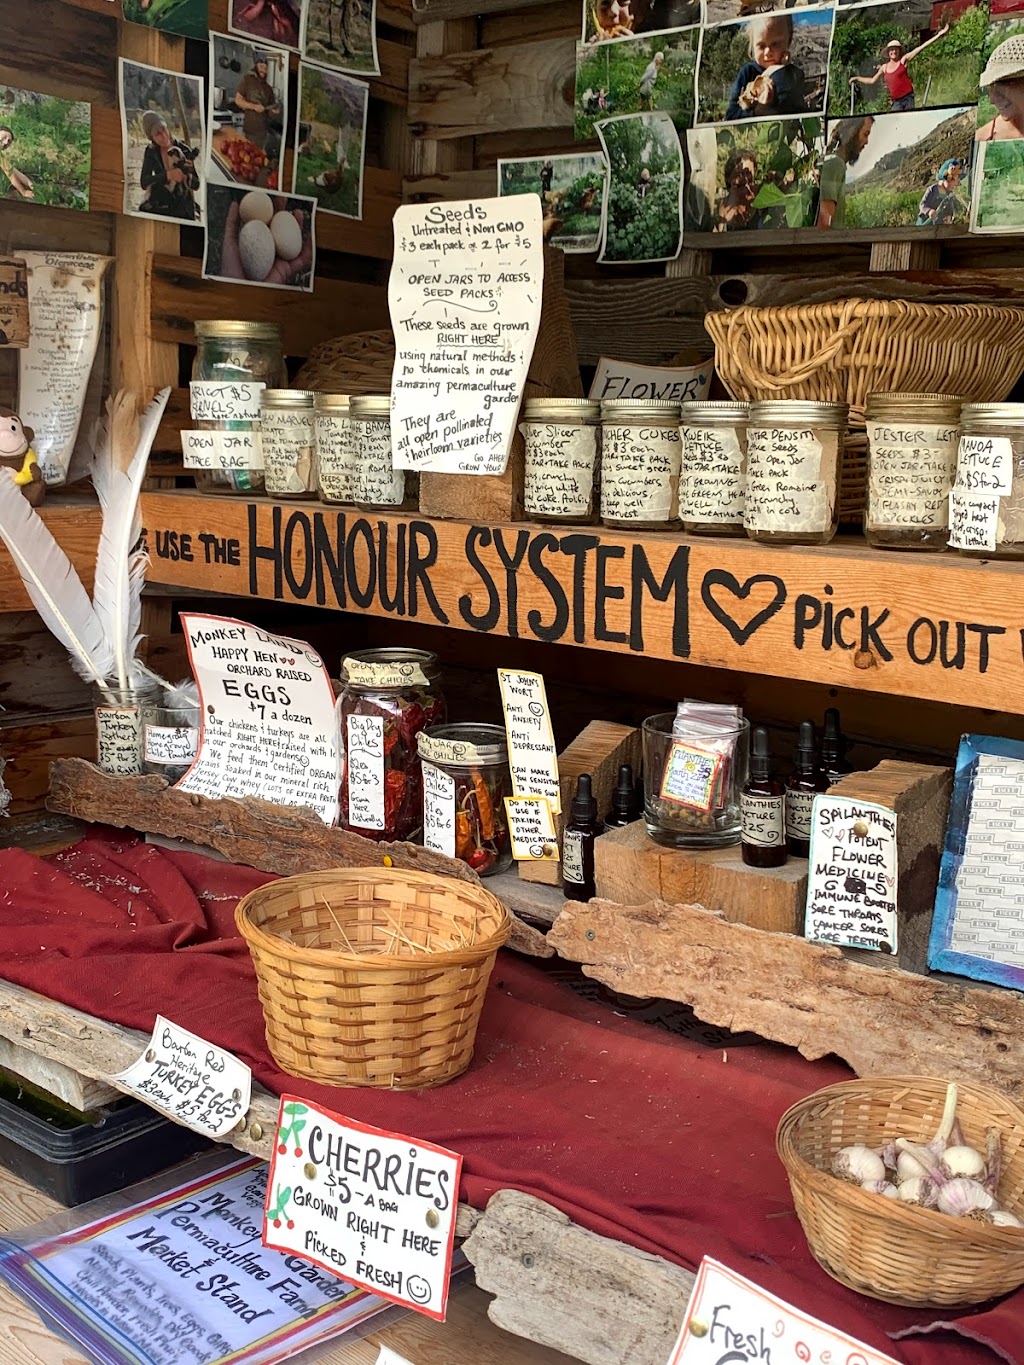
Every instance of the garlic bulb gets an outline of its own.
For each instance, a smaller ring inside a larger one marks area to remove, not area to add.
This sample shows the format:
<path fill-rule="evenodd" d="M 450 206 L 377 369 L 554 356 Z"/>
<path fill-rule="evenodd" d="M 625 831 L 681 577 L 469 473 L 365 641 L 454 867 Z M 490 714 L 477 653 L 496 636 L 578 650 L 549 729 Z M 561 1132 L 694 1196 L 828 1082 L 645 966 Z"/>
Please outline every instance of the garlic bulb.
<path fill-rule="evenodd" d="M 963 1177 L 980 1181 L 985 1174 L 986 1166 L 985 1158 L 976 1150 L 968 1145 L 947 1147 L 941 1157 L 940 1165 L 945 1175 L 950 1178 Z"/>
<path fill-rule="evenodd" d="M 917 1157 L 908 1152 L 899 1152 L 896 1169 L 898 1183 L 903 1184 L 913 1180 L 930 1180 L 930 1170 Z"/>
<path fill-rule="evenodd" d="M 862 1185 L 867 1181 L 885 1179 L 885 1167 L 881 1158 L 871 1149 L 861 1144 L 856 1144 L 842 1149 L 835 1154 L 832 1160 L 832 1172 L 838 1177 L 854 1184 Z"/>
<path fill-rule="evenodd" d="M 995 1206 L 995 1201 L 985 1188 L 976 1181 L 963 1177 L 957 1177 L 948 1181 L 938 1190 L 937 1201 L 939 1211 L 953 1216 L 981 1218 Z"/>
<path fill-rule="evenodd" d="M 944 1183 L 946 1178 L 934 1154 L 929 1148 L 915 1144 L 902 1137 L 896 1140 L 896 1146 L 900 1154 L 897 1163 L 898 1180 L 913 1178 L 927 1178 L 938 1184 Z"/>
<path fill-rule="evenodd" d="M 884 1179 L 872 1180 L 863 1183 L 861 1188 L 869 1192 L 879 1194 L 887 1198 L 898 1198 L 898 1191 L 895 1185 Z"/>
<path fill-rule="evenodd" d="M 996 1208 L 988 1211 L 987 1218 L 993 1225 L 1011 1227 L 1024 1228 L 1024 1222 L 1014 1214 L 1006 1210 Z"/>
<path fill-rule="evenodd" d="M 928 1208 L 935 1208 L 937 1197 L 936 1187 L 930 1179 L 919 1177 L 913 1177 L 901 1181 L 896 1194 L 900 1201 Z"/>

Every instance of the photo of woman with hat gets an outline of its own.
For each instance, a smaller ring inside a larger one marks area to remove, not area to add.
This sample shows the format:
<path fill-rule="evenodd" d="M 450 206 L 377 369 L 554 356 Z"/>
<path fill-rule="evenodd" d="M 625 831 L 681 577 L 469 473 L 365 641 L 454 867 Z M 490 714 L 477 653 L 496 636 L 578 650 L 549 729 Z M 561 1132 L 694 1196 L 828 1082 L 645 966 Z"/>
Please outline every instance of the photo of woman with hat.
<path fill-rule="evenodd" d="M 122 59 L 120 72 L 122 129 L 125 163 L 124 213 L 138 215 L 154 215 L 189 223 L 201 220 L 203 203 L 200 173 L 203 155 L 202 87 L 199 78 L 166 71 Z"/>
<path fill-rule="evenodd" d="M 1024 34 L 1015 34 L 1002 42 L 993 50 L 981 75 L 979 83 L 995 110 L 995 116 L 977 130 L 976 142 L 1019 140 L 1024 138 Z"/>
<path fill-rule="evenodd" d="M 892 112 L 905 112 L 916 108 L 916 92 L 908 71 L 909 63 L 928 48 L 946 36 L 951 27 L 946 24 L 931 37 L 908 52 L 901 41 L 895 37 L 886 43 L 886 57 L 872 76 L 853 75 L 849 78 L 851 87 L 857 85 L 868 87 L 873 86 L 883 79 L 890 98 Z"/>

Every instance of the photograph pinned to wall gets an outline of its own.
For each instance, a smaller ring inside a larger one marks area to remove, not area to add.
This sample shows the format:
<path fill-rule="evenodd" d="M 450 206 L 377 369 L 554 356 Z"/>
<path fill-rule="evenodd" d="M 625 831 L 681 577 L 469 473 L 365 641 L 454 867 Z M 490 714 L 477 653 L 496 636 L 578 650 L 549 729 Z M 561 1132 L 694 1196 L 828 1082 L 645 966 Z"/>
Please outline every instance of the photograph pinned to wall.
<path fill-rule="evenodd" d="M 541 199 L 544 213 L 543 230 L 545 242 L 569 254 L 596 253 L 600 243 L 603 204 L 606 191 L 607 169 L 604 157 L 597 152 L 497 161 L 498 196 L 536 193 Z"/>
<path fill-rule="evenodd" d="M 824 110 L 834 10 L 817 7 L 790 11 L 760 14 L 744 21 L 704 30 L 697 79 L 697 123 L 715 123 L 765 117 L 779 118 Z"/>
<path fill-rule="evenodd" d="M 273 191 L 280 189 L 280 167 L 287 114 L 288 54 L 284 50 L 261 47 L 242 40 L 215 33 L 210 35 L 209 114 L 207 123 L 209 142 L 207 176 L 209 183 L 256 186 Z"/>
<path fill-rule="evenodd" d="M 970 232 L 979 234 L 1020 233 L 1024 228 L 1024 139 L 976 144 L 973 174 Z"/>
<path fill-rule="evenodd" d="M 208 34 L 209 21 L 208 10 L 208 0 L 122 0 L 124 17 L 127 21 L 187 37 L 205 40 Z"/>
<path fill-rule="evenodd" d="M 226 187 L 212 184 L 207 187 L 207 229 L 203 276 L 237 283 L 312 292 L 315 272 L 315 222 L 316 200 L 302 196 L 269 195 L 265 191 Z"/>
<path fill-rule="evenodd" d="M 299 68 L 297 143 L 293 174 L 292 192 L 315 197 L 321 211 L 356 219 L 362 218 L 362 192 L 369 86 L 335 71 L 301 62 Z"/>
<path fill-rule="evenodd" d="M 302 11 L 302 0 L 228 0 L 228 26 L 231 32 L 248 37 L 261 44 L 270 44 L 298 51 L 301 43 Z"/>
<path fill-rule="evenodd" d="M 983 66 L 979 80 L 978 115 L 976 140 L 981 143 L 1024 139 L 1024 17 L 990 23 L 987 31 L 983 51 Z M 993 166 L 1001 160 L 1008 165 L 1007 158 L 994 158 Z"/>
<path fill-rule="evenodd" d="M 759 120 L 720 127 L 692 129 L 687 135 L 689 169 L 684 215 L 686 231 L 699 233 L 747 230 L 795 229 L 813 226 L 817 203 L 817 170 L 825 152 L 824 120 L 814 117 L 779 120 Z"/>
<path fill-rule="evenodd" d="M 678 133 L 669 115 L 662 113 L 644 113 L 614 118 L 598 124 L 596 129 L 607 161 L 609 176 L 602 221 L 602 245 L 599 261 L 611 263 L 640 263 L 670 260 L 677 258 L 682 244 L 682 218 L 681 205 L 684 164 Z"/>
<path fill-rule="evenodd" d="M 302 39 L 302 53 L 306 60 L 355 75 L 380 75 L 376 30 L 376 0 L 305 0 Z"/>
<path fill-rule="evenodd" d="M 595 122 L 615 116 L 648 111 L 662 111 L 669 114 L 678 129 L 684 130 L 693 124 L 696 64 L 700 41 L 700 27 L 615 40 L 595 45 L 581 43 L 576 46 L 575 136 L 578 141 L 593 138 Z"/>
<path fill-rule="evenodd" d="M 903 0 L 898 4 L 871 4 L 843 7 L 837 11 L 830 65 L 827 112 L 836 118 L 869 113 L 909 112 L 916 109 L 961 106 L 976 101 L 988 15 L 983 4 L 933 4 L 926 0 Z"/>
<path fill-rule="evenodd" d="M 704 21 L 706 25 L 711 26 L 751 18 L 759 14 L 801 8 L 807 5 L 819 4 L 821 0 L 706 0 Z"/>
<path fill-rule="evenodd" d="M 42 205 L 84 210 L 89 208 L 91 160 L 91 108 L 85 101 L 69 101 L 4 85 L 0 89 L 0 199 L 23 200 Z"/>
<path fill-rule="evenodd" d="M 699 24 L 701 20 L 701 0 L 584 0 L 582 38 L 583 42 L 594 43 L 645 33 L 677 29 Z"/>
<path fill-rule="evenodd" d="M 203 171 L 205 160 L 201 79 L 122 59 L 118 60 L 123 154 L 125 167 L 123 213 L 133 216 L 157 216 L 184 222 L 203 221 Z"/>

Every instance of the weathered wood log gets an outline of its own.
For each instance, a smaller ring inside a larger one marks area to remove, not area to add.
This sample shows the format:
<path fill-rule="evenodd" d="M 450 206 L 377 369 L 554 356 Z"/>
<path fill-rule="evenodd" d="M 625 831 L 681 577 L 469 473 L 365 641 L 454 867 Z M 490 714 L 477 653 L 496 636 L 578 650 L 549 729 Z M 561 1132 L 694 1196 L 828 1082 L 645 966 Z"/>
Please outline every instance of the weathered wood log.
<path fill-rule="evenodd" d="M 563 1213 L 535 1197 L 513 1189 L 503 1189 L 493 1196 L 463 1248 L 475 1268 L 477 1284 L 496 1296 L 488 1315 L 497 1325 L 520 1336 L 563 1351 L 593 1365 L 664 1365 L 674 1345 L 694 1283 L 693 1274 L 667 1261 L 580 1228 Z"/>
<path fill-rule="evenodd" d="M 416 57 L 409 67 L 409 117 L 412 134 L 432 138 L 458 138 L 487 132 L 572 127 L 575 71 L 575 45 L 572 38 L 564 37 L 434 57 Z"/>
<path fill-rule="evenodd" d="M 328 827 L 309 809 L 285 807 L 256 798 L 208 798 L 175 790 L 160 776 L 115 777 L 80 759 L 62 759 L 51 764 L 49 810 L 89 821 L 182 839 L 213 849 L 231 861 L 282 875 L 341 867 L 379 867 L 386 856 L 394 867 L 430 872 L 480 884 L 475 872 L 459 861 L 408 843 L 377 843 L 342 829 Z M 514 918 L 508 946 L 533 956 L 553 956 L 541 933 Z"/>
<path fill-rule="evenodd" d="M 567 902 L 547 938 L 561 956 L 583 963 L 586 974 L 627 995 L 675 1000 L 690 1005 L 702 1020 L 740 1032 L 749 1029 L 767 1039 L 791 1045 L 811 1060 L 835 1053 L 860 1075 L 911 1074 L 978 1081 L 1001 1089 L 1016 1099 L 1024 1099 L 1024 995 L 1009 989 L 962 984 L 948 977 L 925 976 L 849 959 L 837 948 L 814 945 L 801 938 L 739 926 L 699 906 L 658 903 L 624 906 L 597 900 L 586 903 Z"/>

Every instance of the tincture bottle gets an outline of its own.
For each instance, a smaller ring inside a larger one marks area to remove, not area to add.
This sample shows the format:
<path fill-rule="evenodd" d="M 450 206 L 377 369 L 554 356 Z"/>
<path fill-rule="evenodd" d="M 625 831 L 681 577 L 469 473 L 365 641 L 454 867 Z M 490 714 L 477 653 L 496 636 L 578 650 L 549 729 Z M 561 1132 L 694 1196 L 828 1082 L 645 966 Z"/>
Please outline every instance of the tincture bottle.
<path fill-rule="evenodd" d="M 631 764 L 621 764 L 619 770 L 617 784 L 613 794 L 611 808 L 604 821 L 605 830 L 621 828 L 634 822 L 640 818 L 642 806 L 638 796 Z"/>
<path fill-rule="evenodd" d="M 785 824 L 785 803 L 786 789 L 778 779 L 772 776 L 767 731 L 760 727 L 753 730 L 749 777 L 741 792 L 741 857 L 746 865 L 761 868 L 781 867 L 788 859 Z"/>
<path fill-rule="evenodd" d="M 842 732 L 839 711 L 835 708 L 829 708 L 825 711 L 824 726 L 821 748 L 822 767 L 830 787 L 835 784 L 844 776 L 855 770 L 845 760 L 846 739 Z"/>
<path fill-rule="evenodd" d="M 586 901 L 596 895 L 594 851 L 595 839 L 601 831 L 597 803 L 593 795 L 590 774 L 580 774 L 569 819 L 564 828 L 562 850 L 562 874 L 566 899 Z"/>
<path fill-rule="evenodd" d="M 819 766 L 814 725 L 809 720 L 800 724 L 798 744 L 795 751 L 794 770 L 786 780 L 785 817 L 788 850 L 791 856 L 805 858 L 809 857 L 813 800 L 816 795 L 828 789 L 828 780 Z"/>

